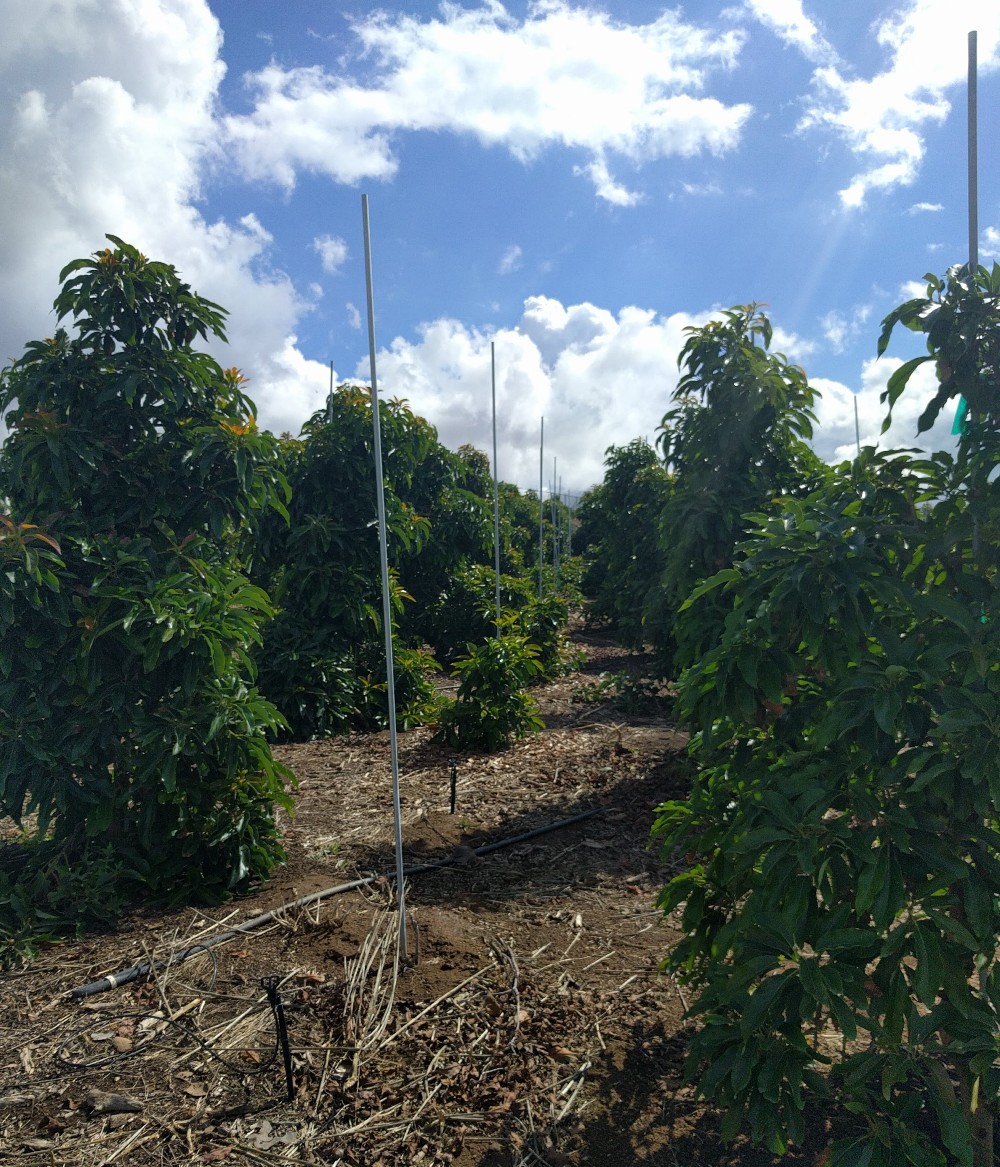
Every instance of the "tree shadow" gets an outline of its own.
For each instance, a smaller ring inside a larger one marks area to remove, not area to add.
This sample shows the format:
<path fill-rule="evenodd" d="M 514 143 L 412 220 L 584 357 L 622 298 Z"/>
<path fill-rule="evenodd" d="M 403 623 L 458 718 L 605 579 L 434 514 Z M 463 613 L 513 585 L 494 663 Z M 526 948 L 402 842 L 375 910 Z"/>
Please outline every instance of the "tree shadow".
<path fill-rule="evenodd" d="M 780 1162 L 784 1165 L 814 1163 L 817 1154 L 826 1144 L 822 1123 L 808 1135 L 805 1145 L 779 1158 L 741 1139 L 727 1146 L 719 1136 L 721 1115 L 696 1099 L 693 1091 L 681 1081 L 688 1031 L 669 1032 L 663 1020 L 651 1025 L 637 1021 L 627 1038 L 610 1047 L 607 1058 L 595 1066 L 590 1083 L 596 1088 L 598 1104 L 591 1119 L 585 1111 L 581 1136 L 591 1167 L 631 1162 L 678 1167 L 769 1167 Z"/>

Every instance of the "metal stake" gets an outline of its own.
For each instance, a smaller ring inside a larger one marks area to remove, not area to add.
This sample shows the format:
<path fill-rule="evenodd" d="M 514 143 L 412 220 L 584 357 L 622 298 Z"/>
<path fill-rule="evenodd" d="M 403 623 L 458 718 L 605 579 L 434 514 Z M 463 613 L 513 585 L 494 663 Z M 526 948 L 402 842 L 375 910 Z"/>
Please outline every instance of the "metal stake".
<path fill-rule="evenodd" d="M 368 204 L 367 195 L 362 194 L 362 210 L 366 280 L 374 454 L 383 600 L 383 617 L 388 690 L 388 711 L 391 751 L 392 792 L 396 858 L 396 889 L 399 920 L 399 940 L 401 957 L 405 960 L 407 953 L 406 915 L 404 895 L 404 877 L 395 696 L 392 621 L 388 566 L 384 489 L 378 392 L 377 388 L 372 269 Z"/>

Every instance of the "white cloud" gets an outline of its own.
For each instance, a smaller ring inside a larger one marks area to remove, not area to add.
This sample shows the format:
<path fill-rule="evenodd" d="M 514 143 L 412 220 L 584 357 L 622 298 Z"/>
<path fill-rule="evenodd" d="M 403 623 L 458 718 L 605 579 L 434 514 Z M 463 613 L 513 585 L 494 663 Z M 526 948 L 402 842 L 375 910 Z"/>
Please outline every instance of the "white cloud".
<path fill-rule="evenodd" d="M 577 169 L 591 178 L 599 196 L 617 205 L 631 205 L 637 198 L 611 176 L 608 159 L 614 153 L 635 165 L 672 155 L 719 153 L 735 147 L 752 108 L 746 104 L 728 105 L 702 93 L 711 71 L 733 67 L 744 39 L 739 31 L 720 32 L 686 23 L 670 9 L 646 24 L 626 24 L 603 13 L 552 0 L 533 5 L 520 23 L 496 0 L 476 9 L 443 4 L 440 17 L 422 21 L 416 16 L 378 12 L 354 22 L 353 29 L 373 67 L 367 84 L 338 69 L 334 74 L 317 67 L 283 69 L 274 63 L 247 79 L 256 100 L 252 114 L 226 118 L 228 136 L 248 176 L 266 178 L 291 188 L 300 169 L 326 174 L 340 182 L 391 178 L 398 165 L 392 151 L 393 136 L 405 131 L 444 131 L 472 135 L 485 145 L 500 145 L 525 163 L 553 144 L 585 152 L 591 160 Z"/>
<path fill-rule="evenodd" d="M 328 365 L 303 358 L 294 337 L 320 292 L 301 293 L 274 263 L 269 224 L 251 213 L 210 220 L 203 212 L 201 179 L 226 161 L 225 149 L 235 141 L 249 170 L 293 183 L 297 169 L 335 167 L 339 180 L 392 174 L 391 137 L 410 128 L 469 132 L 526 160 L 555 143 L 582 152 L 590 179 L 613 204 L 637 197 L 613 178 L 607 159 L 624 159 L 634 168 L 655 157 L 723 150 L 737 143 L 749 106 L 729 106 L 701 94 L 713 69 L 731 66 L 742 43 L 736 35 L 714 37 L 670 12 L 645 25 L 627 26 L 599 13 L 547 0 L 519 24 L 497 2 L 480 9 L 444 8 L 438 21 L 373 16 L 357 26 L 374 65 L 370 87 L 317 70 L 263 73 L 256 80 L 262 100 L 250 118 L 218 121 L 221 32 L 204 0 L 0 0 L 5 33 L 0 42 L 0 255 L 0 358 L 19 355 L 26 340 L 49 333 L 58 270 L 71 258 L 97 251 L 109 229 L 178 268 L 197 291 L 232 308 L 229 348 L 216 355 L 248 373 L 262 426 L 297 432 L 303 420 L 322 405 L 330 379 Z M 708 318 L 680 312 L 665 318 L 635 305 L 618 311 L 535 296 L 527 299 L 518 325 L 496 334 L 500 401 L 504 408 L 501 474 L 527 487 L 537 482 L 537 420 L 545 413 L 547 441 L 572 489 L 601 479 L 604 445 L 654 436 L 674 386 L 684 326 Z M 396 340 L 383 355 L 380 379 L 387 393 L 408 397 L 454 447 L 469 439 L 486 449 L 489 439 L 489 336 L 454 320 L 426 324 L 416 342 Z M 810 354 L 810 342 L 776 330 L 775 346 L 797 361 Z M 320 259 L 337 267 L 342 242 L 326 235 L 317 241 Z M 1000 248 L 1000 231 L 985 231 L 984 247 Z M 347 303 L 347 321 L 359 329 L 362 315 Z M 440 71 L 441 87 L 425 84 Z"/>
<path fill-rule="evenodd" d="M 490 340 L 496 344 L 499 464 L 501 477 L 524 488 L 538 485 L 539 419 L 545 417 L 546 466 L 555 455 L 568 490 L 578 491 L 602 479 L 604 447 L 625 444 L 640 435 L 654 441 L 678 379 L 676 358 L 686 339 L 685 328 L 703 324 L 716 313 L 677 313 L 665 318 L 633 305 L 616 313 L 587 302 L 568 306 L 548 296 L 526 298 L 519 325 L 491 336 L 449 318 L 424 325 L 417 343 L 398 338 L 378 355 L 379 384 L 385 395 L 402 397 L 438 428 L 441 440 L 452 449 L 468 441 L 485 450 L 491 445 Z M 855 456 L 855 400 L 862 445 L 930 450 L 955 445 L 950 433 L 953 409 L 928 433 L 917 437 L 916 422 L 937 387 L 931 366 L 920 366 L 896 406 L 890 431 L 880 434 L 886 410 L 878 398 L 901 359 L 866 360 L 860 369 L 858 394 L 840 382 L 813 376 L 809 382 L 820 392 L 813 448 L 827 462 L 838 462 Z M 772 349 L 798 361 L 812 353 L 815 344 L 775 327 Z M 367 361 L 355 370 L 360 379 L 368 376 Z"/>
<path fill-rule="evenodd" d="M 522 249 L 519 245 L 511 244 L 504 252 L 501 258 L 498 268 L 498 273 L 502 275 L 510 274 L 520 269 L 522 265 Z"/>
<path fill-rule="evenodd" d="M 770 28 L 785 42 L 800 50 L 806 58 L 815 61 L 830 61 L 836 58 L 836 53 L 812 19 L 803 12 L 802 0 L 746 0 L 746 10 L 755 18 Z"/>
<path fill-rule="evenodd" d="M 834 353 L 841 353 L 862 335 L 871 315 L 870 305 L 855 305 L 848 315 L 839 310 L 832 310 L 821 318 L 820 324 L 825 340 Z"/>
<path fill-rule="evenodd" d="M 538 485 L 539 419 L 545 418 L 546 465 L 556 456 L 566 489 L 576 492 L 602 479 L 604 450 L 609 444 L 624 444 L 641 435 L 653 440 L 677 380 L 676 355 L 684 341 L 684 327 L 708 319 L 678 312 L 664 319 L 646 308 L 626 307 L 616 314 L 588 303 L 566 306 L 551 298 L 537 295 L 526 300 L 519 326 L 489 335 L 447 318 L 425 325 L 416 344 L 397 338 L 378 358 L 379 385 L 384 394 L 406 398 L 415 410 L 437 426 L 442 441 L 452 449 L 468 441 L 485 450 L 491 445 L 490 340 L 496 345 L 499 476 L 524 488 Z M 361 363 L 356 375 L 367 377 L 367 363 Z"/>
<path fill-rule="evenodd" d="M 272 236 L 255 215 L 209 221 L 200 213 L 201 176 L 220 160 L 216 102 L 223 72 L 220 26 L 203 0 L 0 0 L 5 37 L 0 42 L 0 203 L 4 208 L 0 272 L 0 359 L 18 356 L 27 340 L 49 334 L 59 269 L 71 259 L 103 248 L 106 231 L 119 235 L 152 257 L 173 263 L 197 292 L 235 310 L 228 323 L 229 346 L 212 346 L 226 365 L 238 365 L 249 375 L 263 425 L 296 430 L 315 405 L 315 386 L 329 376 L 323 364 L 305 361 L 293 348 L 298 319 L 313 306 L 269 260 Z"/>
<path fill-rule="evenodd" d="M 330 377 L 330 366 L 306 359 L 296 346 L 296 336 L 290 335 L 286 339 L 281 350 L 275 353 L 262 354 L 253 364 L 257 374 L 248 387 L 248 393 L 258 404 L 258 421 L 261 426 L 277 434 L 287 432 L 297 436 L 303 423 L 315 412 L 323 408 L 329 391 Z M 255 388 L 261 388 L 265 391 L 255 393 Z M 339 382 L 334 369 L 334 382 Z"/>
<path fill-rule="evenodd" d="M 913 280 L 907 281 L 900 285 L 899 292 L 900 302 L 904 302 L 912 299 L 925 298 L 927 294 L 927 284 L 922 281 Z"/>
<path fill-rule="evenodd" d="M 981 234 L 979 242 L 980 262 L 989 259 L 1000 259 L 1000 229 L 994 226 L 988 226 Z"/>
<path fill-rule="evenodd" d="M 313 249 L 319 254 L 323 270 L 329 273 L 335 273 L 344 263 L 348 256 L 348 247 L 346 241 L 341 238 L 325 234 L 314 238 L 313 243 Z"/>
<path fill-rule="evenodd" d="M 822 378 L 812 378 L 810 383 L 822 393 L 816 409 L 818 420 L 812 445 L 825 461 L 835 463 L 852 458 L 856 455 L 855 418 L 854 408 L 856 401 L 861 446 L 877 446 L 883 450 L 907 448 L 928 451 L 954 447 L 956 440 L 950 433 L 955 409 L 946 408 L 932 429 L 921 435 L 917 435 L 917 420 L 938 388 L 931 363 L 918 367 L 894 408 L 892 425 L 884 435 L 880 431 L 888 409 L 879 400 L 891 375 L 904 362 L 896 357 L 866 360 L 861 369 L 860 388 L 856 394 L 842 383 Z"/>
<path fill-rule="evenodd" d="M 720 185 L 715 181 L 703 183 L 691 183 L 685 182 L 681 184 L 681 188 L 684 193 L 691 196 L 702 197 L 719 195 L 723 193 Z"/>
<path fill-rule="evenodd" d="M 944 207 L 942 203 L 918 202 L 909 207 L 909 213 L 912 215 L 922 213 L 930 213 L 943 211 Z"/>
<path fill-rule="evenodd" d="M 995 67 L 1000 39 L 1000 5 L 982 0 L 954 0 L 946 5 L 937 0 L 908 0 L 875 26 L 875 37 L 888 56 L 887 68 L 868 79 L 852 77 L 833 64 L 814 72 L 814 92 L 799 128 L 827 127 L 846 141 L 864 167 L 839 194 L 844 208 L 860 208 L 870 193 L 913 182 L 924 155 L 923 127 L 944 121 L 952 108 L 945 92 L 965 81 L 967 74 L 966 29 L 977 28 L 979 65 L 984 72 Z"/>
<path fill-rule="evenodd" d="M 584 167 L 574 167 L 574 174 L 588 176 L 593 184 L 598 197 L 616 206 L 627 207 L 637 205 L 642 199 L 641 193 L 631 191 L 613 179 L 603 154 Z"/>
<path fill-rule="evenodd" d="M 772 340 L 770 351 L 776 354 L 783 354 L 790 361 L 801 365 L 805 360 L 817 351 L 818 345 L 814 341 L 800 337 L 796 334 L 788 332 L 779 326 L 774 324 L 772 334 Z"/>

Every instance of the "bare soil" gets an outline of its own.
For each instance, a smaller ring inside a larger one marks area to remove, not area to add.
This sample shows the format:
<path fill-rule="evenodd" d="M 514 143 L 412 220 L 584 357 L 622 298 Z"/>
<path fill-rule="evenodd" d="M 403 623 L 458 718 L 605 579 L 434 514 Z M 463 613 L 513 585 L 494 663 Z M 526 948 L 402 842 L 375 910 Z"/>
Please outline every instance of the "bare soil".
<path fill-rule="evenodd" d="M 398 746 L 405 867 L 446 864 L 408 876 L 405 887 L 406 956 L 394 893 L 395 852 L 388 735 L 359 735 L 279 748 L 298 779 L 296 816 L 284 825 L 288 864 L 253 896 L 217 909 L 133 913 L 116 932 L 53 949 L 0 983 L 0 1162 L 23 1164 L 393 1164 L 453 1164 L 464 1167 L 546 1164 L 758 1167 L 779 1161 L 741 1142 L 725 1147 L 717 1139 L 719 1117 L 682 1083 L 685 992 L 658 968 L 676 933 L 654 903 L 672 868 L 648 844 L 655 806 L 686 791 L 685 738 L 670 721 L 668 705 L 626 716 L 617 706 L 575 702 L 583 686 L 608 669 L 642 675 L 646 662 L 597 635 L 580 634 L 584 668 L 537 691 L 547 728 L 497 755 L 452 755 L 419 730 L 402 735 Z M 286 1074 L 262 978 L 276 978 L 287 1024 L 291 1074 Z M 69 990 L 144 962 L 155 967 L 128 984 L 79 1000 Z M 163 968 L 171 955 L 275 909 L 274 919 Z M 783 1164 L 815 1163 L 828 1139 L 821 1124 Z M 295 900 L 363 879 L 367 882 L 294 907 Z M 457 806 L 450 814 L 451 769 L 455 769 Z"/>

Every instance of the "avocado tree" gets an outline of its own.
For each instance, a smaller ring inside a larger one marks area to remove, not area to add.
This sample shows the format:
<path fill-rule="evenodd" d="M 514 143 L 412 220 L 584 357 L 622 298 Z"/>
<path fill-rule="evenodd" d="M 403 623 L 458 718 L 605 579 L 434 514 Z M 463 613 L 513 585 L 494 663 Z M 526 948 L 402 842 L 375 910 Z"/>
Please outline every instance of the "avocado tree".
<path fill-rule="evenodd" d="M 37 835 L 49 841 L 37 854 L 59 855 L 78 872 L 92 862 L 113 873 L 118 886 L 170 898 L 219 898 L 263 876 L 283 857 L 274 816 L 275 803 L 287 805 L 286 771 L 273 760 L 266 738 L 281 719 L 255 688 L 250 654 L 272 609 L 267 596 L 241 573 L 232 552 L 251 513 L 269 506 L 282 513 L 287 499 L 272 437 L 257 430 L 242 376 L 193 346 L 198 339 L 224 338 L 224 310 L 192 292 L 171 266 L 149 260 L 133 247 L 111 235 L 109 248 L 65 267 L 54 310 L 74 327 L 34 343 L 0 375 L 0 408 L 10 432 L 0 452 L 0 482 L 11 512 L 3 521 L 5 573 L 0 584 L 0 810 L 20 823 L 32 812 Z M 32 906 L 9 889 L 0 900 L 28 915 Z"/>
<path fill-rule="evenodd" d="M 689 1012 L 702 1023 L 689 1048 L 688 1074 L 725 1111 L 724 1132 L 731 1137 L 743 1124 L 775 1153 L 802 1141 L 807 1100 L 835 1093 L 856 1121 L 832 1147 L 831 1164 L 988 1167 L 993 1161 L 993 1130 L 1000 1094 L 1000 968 L 995 961 L 1000 909 L 1000 591 L 995 563 L 1000 487 L 985 468 L 1000 459 L 1000 352 L 1000 268 L 929 278 L 927 295 L 899 307 L 884 320 L 880 353 L 899 324 L 927 335 L 928 355 L 907 362 L 890 378 L 884 400 L 893 405 L 921 360 L 935 362 L 941 385 L 918 425 L 926 430 L 946 403 L 964 395 L 973 413 L 956 455 L 879 454 L 869 449 L 814 493 L 749 517 L 750 531 L 732 563 L 694 589 L 680 617 L 712 646 L 681 677 L 680 706 L 695 731 L 691 748 L 699 770 L 690 798 L 661 806 L 654 831 L 665 851 L 686 853 L 693 863 L 663 889 L 662 907 L 678 911 L 683 938 L 668 956 L 668 967 L 701 990 Z"/>
<path fill-rule="evenodd" d="M 254 536 L 254 579 L 271 594 L 279 611 L 259 651 L 261 688 L 282 712 L 292 737 L 304 739 L 385 723 L 387 705 L 376 501 L 372 454 L 373 433 L 370 394 L 363 386 L 342 385 L 304 425 L 300 437 L 283 443 L 282 464 L 292 490 L 289 523 L 264 514 Z M 436 443 L 436 431 L 401 402 L 379 402 L 383 439 L 387 451 L 386 512 L 390 550 L 393 619 L 398 621 L 406 597 L 398 570 L 399 557 L 415 555 L 429 538 L 429 521 L 400 496 Z M 399 708 L 406 719 L 407 656 L 399 656 Z M 423 663 L 413 663 L 416 699 L 422 695 Z"/>
<path fill-rule="evenodd" d="M 660 519 L 670 493 L 671 480 L 652 447 L 640 438 L 623 447 L 610 447 L 606 453 L 604 480 L 582 496 L 577 513 L 580 524 L 576 538 L 583 550 L 585 565 L 582 586 L 588 601 L 588 620 L 610 620 L 623 644 L 639 651 L 646 640 L 644 616 L 651 592 L 659 588 L 665 564 L 660 539 Z"/>
<path fill-rule="evenodd" d="M 663 418 L 659 440 L 664 463 L 674 480 L 661 515 L 661 537 L 665 565 L 660 588 L 651 595 L 646 616 L 648 635 L 666 668 L 674 667 L 677 631 L 673 616 L 697 582 L 729 565 L 735 548 L 749 528 L 745 515 L 766 507 L 775 496 L 805 494 L 821 481 L 826 468 L 806 443 L 812 433 L 814 393 L 803 370 L 771 350 L 772 325 L 757 303 L 730 309 L 704 325 L 692 328 L 677 360 L 682 371 L 671 408 Z M 696 659 L 708 642 L 681 643 L 676 663 L 682 665 Z"/>

